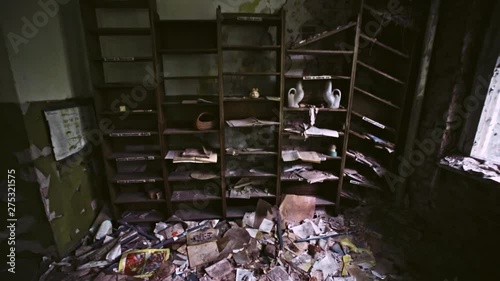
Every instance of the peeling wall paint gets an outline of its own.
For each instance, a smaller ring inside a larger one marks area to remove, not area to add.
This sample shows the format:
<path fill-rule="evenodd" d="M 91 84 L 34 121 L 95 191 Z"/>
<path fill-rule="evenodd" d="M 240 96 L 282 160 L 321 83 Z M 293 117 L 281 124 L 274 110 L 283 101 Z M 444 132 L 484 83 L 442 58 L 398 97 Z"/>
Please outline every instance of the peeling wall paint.
<path fill-rule="evenodd" d="M 34 151 L 33 163 L 40 191 L 40 197 L 44 205 L 47 218 L 51 226 L 58 252 L 62 255 L 75 246 L 86 233 L 82 231 L 76 232 L 76 229 L 89 229 L 99 209 L 93 207 L 95 198 L 102 198 L 102 184 L 101 177 L 97 176 L 94 169 L 86 167 L 91 165 L 84 161 L 61 167 L 62 161 L 56 162 L 53 153 L 47 153 L 46 147 L 51 147 L 50 135 L 43 112 L 51 104 L 43 102 L 31 103 L 28 111 L 24 117 L 24 121 L 30 143 L 29 152 Z M 100 157 L 99 153 L 90 155 L 90 163 L 94 157 Z M 45 147 L 40 152 L 34 147 Z M 87 210 L 82 213 L 82 209 Z"/>

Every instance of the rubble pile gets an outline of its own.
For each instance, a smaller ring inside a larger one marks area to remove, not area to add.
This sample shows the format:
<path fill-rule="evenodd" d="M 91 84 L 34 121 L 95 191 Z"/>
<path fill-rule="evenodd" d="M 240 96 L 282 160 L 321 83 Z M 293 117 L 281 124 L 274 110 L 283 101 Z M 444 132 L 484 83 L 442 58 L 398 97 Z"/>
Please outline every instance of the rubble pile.
<path fill-rule="evenodd" d="M 154 229 L 147 229 L 121 222 L 115 229 L 109 220 L 99 222 L 85 239 L 82 244 L 72 255 L 51 264 L 49 269 L 39 280 L 93 280 L 100 281 L 123 280 L 175 281 L 184 280 L 198 280 L 202 281 L 221 280 L 253 281 L 262 280 L 278 281 L 307 280 L 315 281 L 394 280 L 392 275 L 375 271 L 375 259 L 367 246 L 356 239 L 357 232 L 345 225 L 344 216 L 332 217 L 321 211 L 315 211 L 314 197 L 287 195 L 279 208 L 261 200 L 257 204 L 255 212 L 246 213 L 242 220 L 236 221 L 209 220 L 200 222 L 184 221 L 174 216 L 166 221 L 157 223 Z"/>

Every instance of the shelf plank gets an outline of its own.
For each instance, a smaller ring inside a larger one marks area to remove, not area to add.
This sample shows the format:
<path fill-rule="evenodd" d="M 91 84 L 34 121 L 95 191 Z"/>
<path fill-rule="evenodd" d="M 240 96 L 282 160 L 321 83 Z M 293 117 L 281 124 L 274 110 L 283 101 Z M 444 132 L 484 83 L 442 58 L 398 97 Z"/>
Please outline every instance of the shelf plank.
<path fill-rule="evenodd" d="M 187 171 L 185 172 L 171 172 L 168 177 L 168 181 L 171 182 L 194 181 L 204 181 L 192 178 L 190 175 L 193 171 Z M 220 176 L 216 176 L 216 177 L 209 179 L 212 180 L 220 179 Z"/>
<path fill-rule="evenodd" d="M 265 51 L 280 50 L 281 46 L 279 45 L 265 45 L 261 46 L 255 45 L 223 45 L 221 50 L 230 51 Z"/>
<path fill-rule="evenodd" d="M 187 80 L 204 79 L 218 79 L 218 76 L 216 75 L 197 75 L 199 76 L 194 75 L 192 76 L 164 76 L 163 79 L 166 80 Z"/>
<path fill-rule="evenodd" d="M 140 161 L 151 161 L 161 159 L 159 153 L 151 152 L 117 152 L 113 153 L 106 158 L 109 160 L 113 160 L 117 162 L 121 162 Z"/>
<path fill-rule="evenodd" d="M 106 83 L 102 84 L 98 84 L 94 85 L 95 88 L 100 89 L 122 89 L 138 87 L 144 87 L 144 85 L 140 83 Z"/>
<path fill-rule="evenodd" d="M 178 190 L 172 192 L 171 201 L 172 202 L 189 202 L 205 200 L 219 200 L 222 198 L 219 196 L 217 196 L 205 193 L 200 190 Z"/>
<path fill-rule="evenodd" d="M 216 19 L 163 19 L 159 20 L 160 23 L 171 24 L 199 24 L 197 25 L 211 24 L 215 25 L 216 23 Z"/>
<path fill-rule="evenodd" d="M 174 212 L 174 215 L 180 218 L 185 221 L 195 221 L 213 219 L 219 219 L 223 217 L 217 212 L 213 210 L 207 209 L 198 210 L 193 208 L 189 208 L 191 209 L 179 209 Z"/>
<path fill-rule="evenodd" d="M 349 200 L 358 201 L 360 202 L 363 201 L 361 197 L 354 193 L 349 191 L 343 190 L 341 193 L 341 198 Z"/>
<path fill-rule="evenodd" d="M 124 129 L 123 129 L 116 129 L 107 135 L 110 137 L 147 137 L 151 136 L 158 135 L 158 132 L 147 130 Z"/>
<path fill-rule="evenodd" d="M 370 37 L 364 34 L 360 34 L 360 37 L 377 45 L 389 51 L 406 59 L 410 58 L 409 57 L 409 55 L 404 53 L 389 46 L 382 43 L 377 39 L 372 37 Z"/>
<path fill-rule="evenodd" d="M 397 132 L 396 131 L 394 128 L 387 126 L 372 119 L 368 117 L 358 113 L 354 111 L 352 111 L 352 114 L 360 118 L 364 121 L 380 129 L 389 131 L 393 133 Z"/>
<path fill-rule="evenodd" d="M 247 171 L 244 172 L 239 174 L 230 174 L 230 173 L 226 171 L 225 173 L 225 177 L 228 178 L 240 178 L 244 177 L 249 178 L 274 178 L 278 175 L 275 174 L 269 173 L 258 174 Z"/>
<path fill-rule="evenodd" d="M 239 156 L 254 155 L 271 156 L 277 155 L 278 153 L 274 151 L 256 151 L 252 152 L 237 152 L 236 154 L 232 154 L 228 152 L 226 152 L 226 155 L 231 156 Z"/>
<path fill-rule="evenodd" d="M 376 185 L 368 184 L 349 178 L 346 174 L 347 180 L 346 178 L 346 182 L 352 185 L 360 186 L 363 187 L 368 188 L 379 191 L 383 191 L 383 188 Z"/>
<path fill-rule="evenodd" d="M 326 160 L 340 160 L 343 158 L 340 156 L 335 156 L 323 155 L 325 156 L 321 155 L 319 156 L 322 157 L 326 157 Z"/>
<path fill-rule="evenodd" d="M 218 107 L 219 105 L 219 103 L 218 102 L 208 103 L 190 103 L 172 102 L 163 102 L 162 105 L 165 106 L 189 106 L 208 107 L 212 106 L 213 107 Z"/>
<path fill-rule="evenodd" d="M 123 9 L 147 9 L 149 8 L 148 3 L 148 1 L 138 0 L 104 0 L 106 1 L 98 0 L 93 0 L 93 5 L 94 3 L 95 8 L 102 8 Z"/>
<path fill-rule="evenodd" d="M 230 76 L 278 76 L 281 74 L 278 72 L 223 72 L 223 75 Z"/>
<path fill-rule="evenodd" d="M 306 54 L 315 55 L 350 55 L 354 54 L 354 51 L 344 50 L 303 50 L 297 49 L 299 50 L 294 49 L 290 49 L 286 51 L 289 53 L 287 54 L 301 54 L 308 55 Z"/>
<path fill-rule="evenodd" d="M 111 182 L 119 184 L 128 184 L 147 183 L 151 183 L 160 182 L 164 181 L 162 176 L 148 173 L 131 173 L 129 174 L 118 174 L 112 177 Z"/>
<path fill-rule="evenodd" d="M 146 193 L 142 192 L 123 192 L 118 195 L 114 202 L 116 204 L 120 204 L 141 203 L 149 203 L 147 204 L 156 203 L 165 203 L 166 199 L 162 199 L 154 200 L 147 197 Z"/>
<path fill-rule="evenodd" d="M 248 205 L 250 206 L 228 206 L 226 212 L 226 217 L 229 218 L 242 218 L 246 212 L 254 212 L 256 207 L 257 206 Z"/>
<path fill-rule="evenodd" d="M 364 140 L 369 140 L 369 138 L 353 130 L 350 130 L 349 133 L 352 134 L 352 135 Z"/>
<path fill-rule="evenodd" d="M 150 212 L 146 211 L 141 212 L 147 215 L 142 218 L 138 216 L 133 215 L 135 216 L 124 217 L 122 216 L 121 220 L 125 222 L 134 224 L 135 223 L 151 223 L 156 222 L 163 221 L 166 219 L 165 215 L 157 211 Z"/>
<path fill-rule="evenodd" d="M 202 130 L 188 129 L 172 128 L 168 128 L 162 133 L 165 135 L 177 135 L 196 134 L 200 134 L 215 133 L 219 133 L 219 130 L 214 129 L 210 130 Z"/>
<path fill-rule="evenodd" d="M 332 78 L 326 79 L 310 79 L 307 77 L 312 77 L 312 75 L 305 75 L 285 74 L 285 78 L 292 79 L 301 79 L 307 81 L 315 81 L 334 80 L 348 80 L 352 79 L 348 76 L 336 75 L 327 75 L 329 74 L 321 75 L 316 75 L 319 76 L 329 76 Z"/>
<path fill-rule="evenodd" d="M 335 202 L 322 198 L 318 196 L 314 196 L 316 197 L 316 206 L 334 206 L 336 205 Z"/>
<path fill-rule="evenodd" d="M 402 85 L 406 84 L 403 81 L 380 70 L 361 61 L 361 60 L 357 60 L 358 64 L 366 68 L 371 71 L 376 73 L 390 80 L 400 84 Z"/>
<path fill-rule="evenodd" d="M 333 109 L 335 108 L 317 108 L 319 112 L 347 112 L 347 109 L 343 108 Z M 299 111 L 308 112 L 309 110 L 309 108 L 294 108 L 284 107 L 283 110 L 286 111 L 292 112 Z"/>
<path fill-rule="evenodd" d="M 382 17 L 384 21 L 388 21 L 392 22 L 398 26 L 400 26 L 400 24 L 395 21 L 393 17 L 389 16 L 392 15 L 389 11 L 385 12 L 382 12 L 365 3 L 363 3 L 363 9 L 364 9 L 378 16 L 378 17 Z M 412 31 L 416 31 L 416 28 L 413 26 L 412 26 L 405 28 Z"/>
<path fill-rule="evenodd" d="M 129 63 L 138 62 L 152 61 L 152 56 L 141 56 L 133 57 L 135 56 L 131 56 L 129 57 L 96 57 L 92 60 L 97 61 L 99 61 L 107 63 L 120 63 L 131 62 Z"/>
<path fill-rule="evenodd" d="M 281 180 L 283 182 L 303 182 L 307 183 L 307 180 L 306 180 L 302 178 L 289 178 L 281 177 L 280 181 Z M 339 178 L 334 178 L 330 179 L 326 179 L 322 182 L 333 182 L 339 181 Z M 320 184 L 321 182 L 317 182 L 319 183 L 311 183 L 314 184 Z"/>
<path fill-rule="evenodd" d="M 271 14 L 257 13 L 222 13 L 222 24 L 229 25 L 275 25 L 273 26 L 281 25 L 281 20 L 280 16 L 275 15 Z"/>
<path fill-rule="evenodd" d="M 226 199 L 233 200 L 247 200 L 251 199 L 266 198 L 276 198 L 276 195 L 272 194 L 264 194 L 260 195 L 249 195 L 249 198 L 239 197 L 234 197 L 226 196 Z"/>
<path fill-rule="evenodd" d="M 201 48 L 199 49 L 159 49 L 158 53 L 166 55 L 183 55 L 202 54 L 217 54 L 218 51 L 217 48 Z"/>
<path fill-rule="evenodd" d="M 387 105 L 399 110 L 401 109 L 400 107 L 387 100 L 381 98 L 375 95 L 370 93 L 367 91 L 361 89 L 357 87 L 354 87 L 354 90 L 365 95 L 374 99 Z"/>
<path fill-rule="evenodd" d="M 356 26 L 356 22 L 351 22 L 347 24 L 346 25 L 337 27 L 335 30 L 333 30 L 323 33 L 317 35 L 311 38 L 300 41 L 299 43 L 291 47 L 291 49 L 297 49 L 308 45 L 321 40 L 325 38 L 329 37 L 346 30 L 352 27 Z"/>
<path fill-rule="evenodd" d="M 334 201 L 331 201 L 329 200 L 314 194 L 296 194 L 299 195 L 315 197 L 316 199 L 316 206 L 334 206 L 336 205 Z M 288 191 L 290 192 L 283 193 L 282 195 L 283 199 L 286 195 L 295 195 L 295 193 Z"/>
<path fill-rule="evenodd" d="M 123 112 L 117 111 L 118 112 L 109 111 L 105 111 L 98 113 L 101 115 L 117 116 L 121 116 L 126 114 L 135 115 L 156 115 L 158 111 L 154 110 L 130 110 L 128 111 Z"/>
<path fill-rule="evenodd" d="M 284 131 L 282 132 L 282 136 L 300 136 L 300 135 L 290 132 Z M 331 137 L 326 136 L 314 135 L 309 135 L 308 138 L 331 138 Z M 338 131 L 339 137 L 344 136 L 344 132 L 340 131 Z M 333 138 L 333 139 L 337 139 L 335 138 Z"/>
<path fill-rule="evenodd" d="M 224 97 L 224 102 L 280 102 L 270 99 L 268 99 L 264 97 L 255 98 L 245 97 Z M 276 97 L 274 98 L 278 98 L 280 97 Z"/>
<path fill-rule="evenodd" d="M 146 35 L 150 36 L 151 29 L 149 28 L 97 28 L 95 29 L 90 29 L 89 31 L 100 36 L 127 36 Z"/>

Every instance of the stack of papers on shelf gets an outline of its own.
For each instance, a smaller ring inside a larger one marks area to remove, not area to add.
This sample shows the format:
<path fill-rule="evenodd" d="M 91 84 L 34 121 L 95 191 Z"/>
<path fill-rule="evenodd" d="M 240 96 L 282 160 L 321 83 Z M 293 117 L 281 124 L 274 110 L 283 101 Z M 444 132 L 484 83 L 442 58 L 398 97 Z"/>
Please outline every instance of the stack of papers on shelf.
<path fill-rule="evenodd" d="M 280 101 L 281 99 L 280 97 L 274 96 L 266 96 L 267 101 L 268 100 L 275 101 Z"/>
<path fill-rule="evenodd" d="M 303 171 L 297 174 L 304 179 L 309 183 L 313 183 L 322 182 L 325 180 L 334 179 L 339 179 L 336 176 L 327 172 L 314 170 L 312 171 Z"/>
<path fill-rule="evenodd" d="M 313 168 L 314 167 L 310 164 L 297 164 L 299 165 L 285 166 L 283 170 L 284 173 L 300 171 L 307 170 L 312 170 Z"/>
<path fill-rule="evenodd" d="M 386 169 L 380 164 L 379 164 L 377 160 L 371 157 L 367 156 L 366 156 L 362 153 L 358 151 L 352 150 L 348 150 L 348 151 L 347 155 L 355 159 L 355 161 L 367 166 L 373 169 L 373 170 L 379 177 L 383 177 L 386 173 Z"/>
<path fill-rule="evenodd" d="M 317 153 L 313 151 L 301 151 L 292 150 L 288 151 L 282 151 L 282 158 L 284 162 L 288 162 L 292 161 L 301 160 L 306 162 L 319 163 L 321 162 L 321 159 Z"/>
<path fill-rule="evenodd" d="M 253 179 L 245 178 L 241 178 L 235 185 L 230 188 L 229 193 L 229 197 L 234 198 L 247 198 L 270 195 L 264 187 L 266 180 Z"/>
<path fill-rule="evenodd" d="M 213 153 L 212 151 L 208 150 L 204 147 L 201 148 L 203 149 L 186 149 L 182 152 L 182 156 L 187 157 L 199 157 L 210 158 L 210 157 Z"/>
<path fill-rule="evenodd" d="M 317 136 L 334 137 L 338 139 L 339 135 L 338 131 L 329 129 L 318 128 L 314 126 L 310 126 L 305 124 L 302 124 L 302 125 L 284 128 L 284 131 L 296 134 L 299 134 L 305 138 L 309 136 Z"/>
<path fill-rule="evenodd" d="M 199 104 L 203 103 L 210 104 L 214 103 L 214 102 L 200 98 L 199 98 L 195 100 L 182 100 L 181 103 L 184 104 L 196 104 L 201 103 Z"/>
<path fill-rule="evenodd" d="M 359 185 L 361 185 L 373 188 L 380 189 L 375 183 L 364 176 L 357 171 L 353 169 L 347 168 L 345 168 L 344 172 L 348 177 L 352 179 L 352 180 L 348 181 L 352 184 Z"/>
<path fill-rule="evenodd" d="M 188 156 L 190 157 L 181 156 L 177 156 L 173 158 L 173 163 L 217 163 L 217 154 L 213 153 L 209 158 L 204 157 Z"/>
<path fill-rule="evenodd" d="M 253 117 L 249 117 L 249 118 L 233 120 L 229 120 L 225 122 L 231 127 L 251 127 L 255 126 L 274 125 L 279 125 L 279 122 L 262 120 Z"/>
<path fill-rule="evenodd" d="M 207 150 L 203 149 L 204 150 L 190 149 L 183 150 L 185 151 L 179 150 L 169 150 L 165 158 L 166 159 L 173 160 L 173 163 L 217 163 L 217 154 Z"/>
<path fill-rule="evenodd" d="M 262 152 L 266 150 L 263 149 L 261 148 L 244 148 L 240 149 L 234 148 L 226 148 L 226 152 L 231 155 L 246 154 L 258 152 Z"/>
<path fill-rule="evenodd" d="M 338 179 L 338 177 L 328 172 L 318 170 L 314 170 L 313 166 L 310 164 L 299 164 L 301 165 L 285 166 L 283 172 L 281 176 L 282 179 L 291 180 L 307 180 L 308 183 L 313 183 L 322 182 L 326 180 Z"/>
<path fill-rule="evenodd" d="M 337 131 L 328 129 L 323 129 L 313 126 L 304 131 L 304 135 L 307 137 L 308 136 L 323 136 L 339 138 L 339 134 Z"/>
<path fill-rule="evenodd" d="M 367 132 L 366 136 L 377 144 L 381 148 L 386 150 L 390 153 L 393 153 L 395 148 L 395 145 L 392 143 L 377 137 L 371 134 L 368 134 Z"/>

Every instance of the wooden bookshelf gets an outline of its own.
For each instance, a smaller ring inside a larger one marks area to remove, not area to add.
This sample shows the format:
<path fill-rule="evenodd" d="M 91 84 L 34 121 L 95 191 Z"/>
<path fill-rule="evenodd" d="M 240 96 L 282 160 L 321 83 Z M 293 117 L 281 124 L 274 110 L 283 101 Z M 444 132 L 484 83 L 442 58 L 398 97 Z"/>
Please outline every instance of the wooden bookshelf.
<path fill-rule="evenodd" d="M 85 27 L 94 87 L 97 93 L 96 106 L 99 118 L 113 124 L 113 130 L 103 134 L 103 153 L 112 207 L 116 220 L 131 211 L 145 213 L 123 218 L 130 223 L 155 222 L 176 215 L 185 220 L 198 220 L 218 218 L 240 218 L 248 211 L 253 211 L 259 198 L 273 204 L 279 204 L 285 194 L 302 194 L 316 197 L 316 206 L 335 210 L 342 208 L 341 200 L 362 201 L 362 196 L 355 191 L 361 188 L 385 190 L 383 184 L 375 186 L 353 182 L 345 174 L 346 169 L 357 165 L 347 152 L 360 146 L 371 156 L 384 158 L 388 170 L 395 165 L 399 139 L 404 135 L 403 114 L 408 88 L 415 38 L 414 33 L 403 28 L 392 28 L 379 35 L 363 33 L 366 24 L 377 15 L 385 18 L 385 13 L 361 2 L 358 13 L 349 21 L 292 44 L 286 41 L 286 12 L 283 8 L 277 14 L 241 13 L 226 13 L 217 7 L 215 20 L 160 20 L 154 1 L 125 0 L 105 1 L 92 0 L 80 2 Z M 285 147 L 321 153 L 322 162 L 313 164 L 314 170 L 323 171 L 338 177 L 309 185 L 306 180 L 283 176 L 284 168 L 304 161 L 283 162 L 281 155 Z M 126 11 L 147 9 L 149 26 L 98 26 L 96 10 L 109 8 Z M 309 110 L 314 106 L 318 111 L 315 127 L 338 131 L 339 138 L 313 136 L 305 140 L 299 140 L 299 135 L 284 131 L 295 120 L 309 120 Z M 143 84 L 143 76 L 137 79 L 109 80 L 106 66 L 134 67 L 134 63 L 153 65 L 155 88 Z M 203 164 L 184 164 L 165 159 L 168 151 L 203 147 L 217 154 L 217 163 Z M 103 37 L 125 40 L 146 40 L 151 43 L 151 53 L 111 53 L 100 45 Z M 272 184 L 274 189 L 244 198 L 228 196 L 231 188 L 243 178 Z M 341 60 L 336 64 L 326 63 L 312 70 L 286 73 L 285 60 L 290 54 L 323 60 Z M 233 42 L 229 39 L 235 26 L 240 30 L 246 28 L 274 33 L 268 42 Z M 234 53 L 255 56 L 271 56 L 267 68 L 241 66 L 235 70 L 228 62 Z M 255 150 L 228 152 L 226 148 L 242 148 L 230 142 L 232 136 L 246 137 L 258 133 L 266 138 Z M 327 108 L 321 94 L 328 80 L 343 93 L 340 108 Z M 277 122 L 279 124 L 244 128 L 229 127 L 225 121 L 248 117 Z M 303 83 L 306 93 L 300 108 L 288 108 L 286 93 L 299 82 Z M 122 94 L 144 89 L 144 99 L 135 107 L 118 108 L 116 101 Z M 198 115 L 204 111 L 213 115 L 215 126 L 201 131 L 193 125 Z M 207 169 L 217 175 L 207 180 L 192 178 L 190 172 Z M 396 152 L 382 149 L 372 136 L 395 143 Z M 206 59 L 210 69 L 178 66 L 192 64 L 196 61 Z M 146 191 L 152 188 L 161 191 L 162 198 L 152 200 Z M 332 40 L 342 41 L 353 47 L 344 50 L 333 46 Z M 252 88 L 265 88 L 257 99 L 248 96 Z M 126 173 L 133 164 L 147 167 L 136 173 Z M 337 147 L 337 156 L 325 156 L 331 144 Z M 397 40 L 404 32 L 411 42 L 403 44 Z M 204 191 L 209 182 L 216 187 L 211 194 Z M 250 160 L 255 161 L 255 166 L 234 166 Z M 364 82 L 360 73 L 372 77 L 372 83 Z M 192 203 L 200 200 L 206 203 L 201 209 Z M 388 84 L 387 89 L 378 88 L 377 84 Z M 369 42 L 369 47 L 362 47 L 360 41 Z M 252 168 L 266 173 L 250 172 Z M 394 19 L 389 19 L 389 25 L 394 24 Z M 239 81 L 236 88 L 233 83 Z"/>

